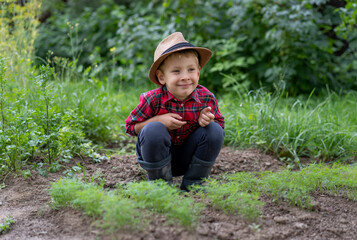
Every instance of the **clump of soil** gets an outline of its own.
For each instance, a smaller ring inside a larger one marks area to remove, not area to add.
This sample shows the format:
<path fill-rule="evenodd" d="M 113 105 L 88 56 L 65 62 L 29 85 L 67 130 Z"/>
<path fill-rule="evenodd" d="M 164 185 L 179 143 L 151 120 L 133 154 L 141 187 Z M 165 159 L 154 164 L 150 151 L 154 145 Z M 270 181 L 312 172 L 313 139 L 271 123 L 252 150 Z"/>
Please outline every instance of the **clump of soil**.
<path fill-rule="evenodd" d="M 58 180 L 63 175 L 59 173 L 50 174 L 47 178 L 43 177 L 33 170 L 30 178 L 11 176 L 6 178 L 5 183 L 6 187 L 0 190 L 0 222 L 8 216 L 12 216 L 16 222 L 8 233 L 0 235 L 0 239 L 82 239 L 199 239 L 351 239 L 355 239 L 357 235 L 357 203 L 340 196 L 335 196 L 324 193 L 315 193 L 313 197 L 314 207 L 313 211 L 304 210 L 290 205 L 285 202 L 275 202 L 263 195 L 261 200 L 265 202 L 261 217 L 255 222 L 248 222 L 238 216 L 227 214 L 209 207 L 204 210 L 196 229 L 190 231 L 179 226 L 168 224 L 163 216 L 154 215 L 147 229 L 132 232 L 124 231 L 109 235 L 94 226 L 92 219 L 78 211 L 70 208 L 55 210 L 50 207 L 51 201 L 48 191 L 51 182 Z M 74 159 L 72 163 L 84 165 L 87 178 L 105 182 L 105 187 L 113 188 L 117 182 L 124 183 L 146 179 L 145 173 L 136 162 L 136 156 L 130 155 L 126 156 L 115 156 L 108 160 L 96 163 L 89 159 Z M 285 166 L 277 159 L 258 150 L 235 150 L 228 148 L 223 148 L 212 170 L 211 176 L 218 176 L 224 173 L 233 173 L 241 171 L 278 171 Z M 174 180 L 179 183 L 180 178 Z"/>

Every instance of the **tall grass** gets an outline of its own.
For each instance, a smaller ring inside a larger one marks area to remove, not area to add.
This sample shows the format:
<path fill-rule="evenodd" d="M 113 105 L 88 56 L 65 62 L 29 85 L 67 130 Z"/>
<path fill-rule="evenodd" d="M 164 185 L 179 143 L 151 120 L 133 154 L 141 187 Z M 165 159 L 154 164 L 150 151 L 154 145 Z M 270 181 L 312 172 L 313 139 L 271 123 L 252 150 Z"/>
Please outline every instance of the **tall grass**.
<path fill-rule="evenodd" d="M 319 160 L 326 161 L 337 159 L 344 160 L 356 158 L 357 140 L 357 97 L 357 92 L 350 92 L 342 96 L 332 93 L 327 94 L 325 97 L 316 97 L 311 95 L 307 98 L 297 99 L 287 98 L 281 93 L 270 94 L 261 90 L 250 92 L 244 96 L 239 98 L 235 101 L 231 101 L 229 96 L 223 96 L 221 111 L 226 115 L 226 144 L 241 147 L 257 147 L 272 152 L 278 156 L 299 163 L 301 157 L 307 157 Z"/>

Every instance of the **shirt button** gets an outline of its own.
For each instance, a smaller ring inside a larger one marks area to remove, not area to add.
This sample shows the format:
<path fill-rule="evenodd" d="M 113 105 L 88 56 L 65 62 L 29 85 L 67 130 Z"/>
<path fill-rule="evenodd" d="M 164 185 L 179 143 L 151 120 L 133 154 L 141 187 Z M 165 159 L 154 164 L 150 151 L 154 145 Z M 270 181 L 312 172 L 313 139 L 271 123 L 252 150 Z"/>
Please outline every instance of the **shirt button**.
<path fill-rule="evenodd" d="M 177 139 L 180 139 L 180 136 L 177 136 Z"/>
<path fill-rule="evenodd" d="M 185 105 L 182 103 L 181 106 L 182 107 Z"/>

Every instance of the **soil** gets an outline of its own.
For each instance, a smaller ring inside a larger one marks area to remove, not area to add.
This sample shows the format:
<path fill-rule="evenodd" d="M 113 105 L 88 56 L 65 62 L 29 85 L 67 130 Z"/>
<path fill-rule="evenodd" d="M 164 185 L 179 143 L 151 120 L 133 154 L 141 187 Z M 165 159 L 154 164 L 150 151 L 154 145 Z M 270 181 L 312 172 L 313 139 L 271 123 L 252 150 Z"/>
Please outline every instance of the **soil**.
<path fill-rule="evenodd" d="M 132 232 L 124 231 L 109 235 L 94 226 L 92 219 L 78 211 L 71 208 L 57 210 L 51 209 L 51 201 L 48 191 L 51 182 L 63 177 L 63 173 L 50 173 L 48 177 L 41 176 L 36 171 L 32 171 L 30 177 L 26 179 L 20 176 L 8 176 L 5 181 L 5 187 L 0 190 L 0 223 L 8 216 L 12 216 L 15 221 L 10 231 L 0 236 L 0 239 L 68 239 L 72 240 L 81 239 L 191 239 L 328 239 L 357 239 L 357 203 L 340 196 L 336 196 L 318 192 L 313 195 L 315 209 L 311 211 L 301 209 L 281 201 L 275 202 L 264 196 L 260 199 L 265 202 L 261 216 L 256 222 L 248 222 L 238 216 L 227 214 L 209 207 L 204 210 L 196 229 L 190 231 L 178 226 L 167 223 L 165 217 L 154 215 L 147 229 Z M 136 162 L 136 157 L 132 155 L 114 156 L 97 164 L 88 159 L 74 159 L 72 163 L 84 165 L 87 178 L 106 179 L 105 187 L 113 188 L 117 182 L 124 183 L 146 179 L 145 173 Z M 285 167 L 279 160 L 258 150 L 235 150 L 225 147 L 221 152 L 212 171 L 212 176 L 218 176 L 224 173 L 231 173 L 243 171 L 278 171 Z M 175 178 L 175 182 L 179 182 L 180 178 Z"/>

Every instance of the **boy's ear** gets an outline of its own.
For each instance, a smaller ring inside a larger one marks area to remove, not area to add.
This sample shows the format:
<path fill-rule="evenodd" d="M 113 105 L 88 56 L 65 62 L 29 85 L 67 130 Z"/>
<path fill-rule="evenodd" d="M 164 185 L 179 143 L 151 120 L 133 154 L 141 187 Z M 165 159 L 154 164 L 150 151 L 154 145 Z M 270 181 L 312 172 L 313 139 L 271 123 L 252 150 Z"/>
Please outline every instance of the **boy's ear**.
<path fill-rule="evenodd" d="M 160 70 L 156 70 L 156 76 L 160 84 L 164 85 L 165 84 L 164 75 L 162 71 Z"/>

